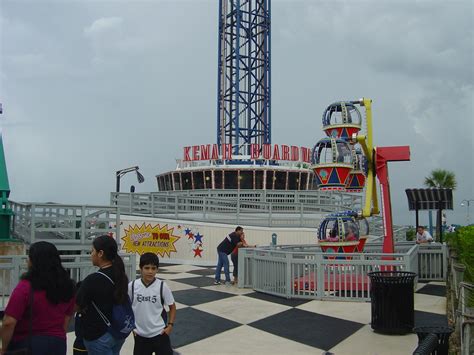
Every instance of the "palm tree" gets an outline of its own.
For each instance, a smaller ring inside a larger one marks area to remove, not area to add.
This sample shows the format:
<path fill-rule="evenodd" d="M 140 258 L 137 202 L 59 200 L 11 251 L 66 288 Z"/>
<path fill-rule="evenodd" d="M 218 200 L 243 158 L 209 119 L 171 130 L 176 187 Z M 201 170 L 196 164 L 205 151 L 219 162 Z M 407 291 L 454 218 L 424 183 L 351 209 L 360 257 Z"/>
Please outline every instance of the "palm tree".
<path fill-rule="evenodd" d="M 424 182 L 425 186 L 432 188 L 449 188 L 454 190 L 457 185 L 455 175 L 453 172 L 447 170 L 441 169 L 436 169 L 432 171 L 430 176 L 426 177 Z"/>
<path fill-rule="evenodd" d="M 424 185 L 430 188 L 443 188 L 456 189 L 457 184 L 454 172 L 442 169 L 436 169 L 431 172 L 431 176 L 425 177 Z M 441 225 L 437 225 L 436 232 L 438 239 L 441 231 Z M 441 220 L 439 215 L 440 211 L 438 209 L 437 214 L 437 221 Z M 430 213 L 430 222 L 431 220 L 431 210 Z"/>

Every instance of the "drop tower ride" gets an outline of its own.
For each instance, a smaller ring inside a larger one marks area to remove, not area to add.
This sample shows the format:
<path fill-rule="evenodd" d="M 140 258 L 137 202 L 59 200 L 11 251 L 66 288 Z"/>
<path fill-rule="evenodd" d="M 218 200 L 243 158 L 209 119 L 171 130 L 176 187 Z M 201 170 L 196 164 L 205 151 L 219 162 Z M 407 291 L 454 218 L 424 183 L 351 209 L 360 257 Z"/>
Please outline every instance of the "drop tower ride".
<path fill-rule="evenodd" d="M 157 176 L 158 187 L 160 191 L 170 191 L 212 189 L 304 190 L 314 189 L 313 174 L 310 168 L 311 162 L 311 148 L 272 143 L 271 134 L 271 19 L 270 0 L 219 0 L 217 111 L 217 119 L 216 142 L 212 144 L 202 144 L 183 147 L 183 157 L 177 160 L 177 169 Z"/>

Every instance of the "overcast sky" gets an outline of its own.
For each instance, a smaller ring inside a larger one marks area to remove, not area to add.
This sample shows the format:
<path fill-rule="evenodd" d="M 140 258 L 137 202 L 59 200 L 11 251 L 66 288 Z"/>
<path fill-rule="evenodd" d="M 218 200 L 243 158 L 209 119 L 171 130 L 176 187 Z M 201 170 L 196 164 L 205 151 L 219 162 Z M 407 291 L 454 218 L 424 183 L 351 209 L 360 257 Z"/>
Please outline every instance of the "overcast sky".
<path fill-rule="evenodd" d="M 183 145 L 215 143 L 216 119 L 218 1 L 191 0 L 187 1 L 44 1 L 0 0 L 0 97 L 4 110 L 1 121 L 12 199 L 18 201 L 108 204 L 110 191 L 115 189 L 115 171 L 138 164 L 147 181 L 139 185 L 132 173 L 121 179 L 124 192 L 134 183 L 138 192 L 157 191 L 155 175 L 175 168 L 175 158 L 181 158 Z M 458 185 L 455 195 L 455 210 L 448 213 L 448 223 L 465 223 L 467 208 L 459 206 L 463 199 L 474 199 L 473 54 L 474 9 L 472 1 L 363 1 L 273 0 L 272 8 L 272 143 L 312 146 L 322 137 L 321 114 L 331 102 L 366 97 L 373 98 L 374 141 L 377 146 L 411 145 L 411 161 L 390 164 L 391 190 L 396 224 L 414 224 L 414 213 L 407 211 L 405 188 L 422 187 L 424 179 L 433 169 L 441 168 L 455 171 Z M 474 201 L 471 207 L 471 223 L 474 219 Z M 424 212 L 422 222 L 428 223 Z"/>

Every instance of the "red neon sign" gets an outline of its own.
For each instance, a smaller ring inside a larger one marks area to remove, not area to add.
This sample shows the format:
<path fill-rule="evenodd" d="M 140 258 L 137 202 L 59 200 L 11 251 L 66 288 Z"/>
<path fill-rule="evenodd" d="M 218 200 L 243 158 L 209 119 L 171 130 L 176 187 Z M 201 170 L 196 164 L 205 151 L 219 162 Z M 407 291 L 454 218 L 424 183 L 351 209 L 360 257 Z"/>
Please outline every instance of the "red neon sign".
<path fill-rule="evenodd" d="M 307 163 L 311 162 L 311 148 L 285 145 L 271 144 L 250 144 L 250 160 L 269 160 L 292 161 L 299 161 Z M 222 156 L 219 155 L 219 148 L 217 144 L 207 144 L 205 145 L 200 145 L 188 146 L 183 148 L 183 161 L 188 162 L 193 161 L 219 160 L 217 159 L 232 160 L 232 144 L 223 144 L 221 147 Z"/>

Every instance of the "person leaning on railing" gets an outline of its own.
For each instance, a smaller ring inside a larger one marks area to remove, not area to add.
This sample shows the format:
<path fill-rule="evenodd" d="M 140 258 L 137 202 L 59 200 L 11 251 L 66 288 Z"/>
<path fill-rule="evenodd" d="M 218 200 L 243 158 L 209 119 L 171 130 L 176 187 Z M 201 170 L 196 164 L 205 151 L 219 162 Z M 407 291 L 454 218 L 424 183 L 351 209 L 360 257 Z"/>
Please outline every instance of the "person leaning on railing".
<path fill-rule="evenodd" d="M 419 226 L 417 227 L 416 240 L 416 244 L 422 244 L 429 243 L 433 242 L 433 238 L 429 232 L 425 230 L 423 226 Z"/>
<path fill-rule="evenodd" d="M 242 226 L 237 226 L 234 232 L 230 233 L 217 247 L 218 259 L 215 275 L 214 285 L 221 285 L 221 275 L 222 267 L 224 268 L 225 280 L 226 284 L 231 282 L 230 278 L 229 265 L 228 255 L 231 254 L 234 249 L 237 245 L 242 245 L 241 236 L 244 232 Z"/>

